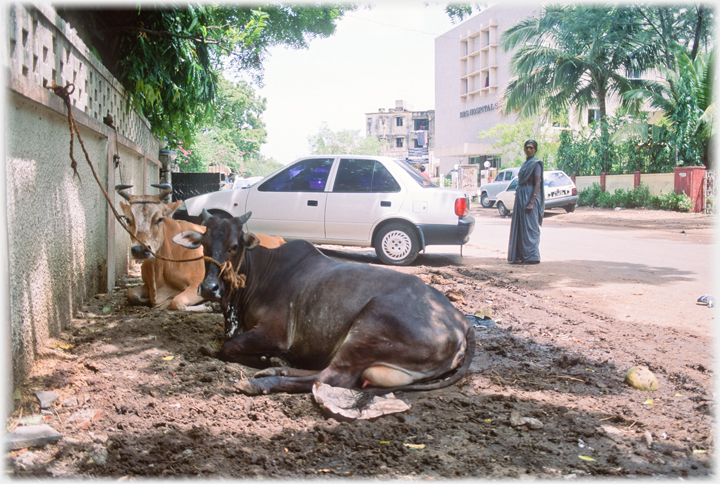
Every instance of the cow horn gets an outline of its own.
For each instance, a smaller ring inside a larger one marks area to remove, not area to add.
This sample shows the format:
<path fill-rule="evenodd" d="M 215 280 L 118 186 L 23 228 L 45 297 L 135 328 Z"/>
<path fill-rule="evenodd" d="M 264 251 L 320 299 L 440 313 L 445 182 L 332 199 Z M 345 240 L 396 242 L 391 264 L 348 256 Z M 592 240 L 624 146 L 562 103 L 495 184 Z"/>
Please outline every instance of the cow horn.
<path fill-rule="evenodd" d="M 241 224 L 245 225 L 247 221 L 248 221 L 252 214 L 252 212 L 250 211 L 245 214 L 239 217 L 238 218 Z"/>
<path fill-rule="evenodd" d="M 203 224 L 213 217 L 213 215 L 205 209 L 203 207 L 202 212 L 202 216 L 204 220 Z"/>
<path fill-rule="evenodd" d="M 151 184 L 151 186 L 157 188 L 161 190 L 159 194 L 158 193 L 158 198 L 161 200 L 168 196 L 172 194 L 172 188 L 170 184 Z"/>
<path fill-rule="evenodd" d="M 133 185 L 117 185 L 116 184 L 115 189 L 118 194 L 124 198 L 129 201 L 131 196 L 127 191 L 128 190 L 133 187 L 131 186 Z"/>

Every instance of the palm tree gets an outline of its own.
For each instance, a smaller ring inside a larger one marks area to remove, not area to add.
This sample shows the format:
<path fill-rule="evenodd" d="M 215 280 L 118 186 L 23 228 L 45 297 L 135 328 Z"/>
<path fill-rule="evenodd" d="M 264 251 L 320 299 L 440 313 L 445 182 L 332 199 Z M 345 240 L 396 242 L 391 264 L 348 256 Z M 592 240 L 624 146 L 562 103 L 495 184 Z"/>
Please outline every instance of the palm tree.
<path fill-rule="evenodd" d="M 709 144 L 715 131 L 714 119 L 715 107 L 712 92 L 714 77 L 714 50 L 706 54 L 701 54 L 693 61 L 690 53 L 680 46 L 673 46 L 672 51 L 677 68 L 660 67 L 659 72 L 665 77 L 663 81 L 645 81 L 641 88 L 630 90 L 624 94 L 625 100 L 646 103 L 662 115 L 655 124 L 669 132 L 669 139 L 678 161 L 691 165 L 701 162 L 710 167 Z M 615 134 L 616 139 L 622 138 L 630 134 L 638 134 L 647 139 L 649 127 L 647 122 L 629 124 Z"/>
<path fill-rule="evenodd" d="M 647 33 L 641 27 L 636 11 L 621 6 L 603 5 L 557 5 L 548 7 L 540 18 L 528 17 L 502 34 L 501 42 L 506 52 L 517 48 L 511 60 L 512 78 L 501 96 L 504 114 L 516 113 L 521 117 L 562 112 L 574 107 L 580 116 L 584 108 L 598 107 L 601 125 L 603 171 L 607 171 L 609 132 L 606 119 L 608 96 L 621 94 L 631 89 L 635 83 L 622 75 L 628 72 L 641 72 L 653 67 L 659 55 L 658 44 L 645 42 Z"/>

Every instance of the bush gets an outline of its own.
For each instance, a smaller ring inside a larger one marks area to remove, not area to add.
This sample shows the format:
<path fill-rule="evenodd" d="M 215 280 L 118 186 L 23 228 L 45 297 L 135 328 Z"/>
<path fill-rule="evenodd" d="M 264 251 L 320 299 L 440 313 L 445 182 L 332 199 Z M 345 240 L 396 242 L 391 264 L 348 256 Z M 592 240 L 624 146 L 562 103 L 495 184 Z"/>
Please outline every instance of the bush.
<path fill-rule="evenodd" d="M 672 192 L 658 196 L 654 196 L 650 194 L 649 188 L 641 184 L 632 190 L 617 189 L 612 195 L 606 192 L 602 192 L 599 184 L 595 183 L 594 185 L 579 192 L 578 206 L 591 206 L 601 208 L 613 208 L 617 207 L 628 208 L 650 208 L 684 212 L 690 212 L 693 206 L 693 202 L 689 196 L 683 193 L 679 194 Z"/>
<path fill-rule="evenodd" d="M 590 187 L 585 189 L 579 192 L 578 206 L 594 206 L 598 197 L 603 193 L 599 184 L 595 183 Z"/>

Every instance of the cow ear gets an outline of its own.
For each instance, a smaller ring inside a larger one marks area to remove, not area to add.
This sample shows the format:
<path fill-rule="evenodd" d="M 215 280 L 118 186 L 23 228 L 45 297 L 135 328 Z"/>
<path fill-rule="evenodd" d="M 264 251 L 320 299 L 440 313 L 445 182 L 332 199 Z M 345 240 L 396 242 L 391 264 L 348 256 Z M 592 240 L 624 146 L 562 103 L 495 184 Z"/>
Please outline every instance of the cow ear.
<path fill-rule="evenodd" d="M 163 210 L 163 215 L 166 217 L 171 217 L 180 206 L 182 202 L 181 200 L 167 204 L 162 204 Z"/>
<path fill-rule="evenodd" d="M 130 218 L 132 214 L 132 212 L 129 204 L 122 201 L 119 202 L 119 203 L 122 210 L 126 217 Z"/>
<path fill-rule="evenodd" d="M 177 244 L 188 249 L 195 249 L 201 246 L 201 241 L 203 234 L 193 230 L 189 230 L 178 234 L 174 236 L 172 240 Z"/>
<path fill-rule="evenodd" d="M 243 234 L 243 243 L 246 249 L 251 250 L 258 246 L 260 242 L 258 238 L 255 234 L 247 232 Z"/>

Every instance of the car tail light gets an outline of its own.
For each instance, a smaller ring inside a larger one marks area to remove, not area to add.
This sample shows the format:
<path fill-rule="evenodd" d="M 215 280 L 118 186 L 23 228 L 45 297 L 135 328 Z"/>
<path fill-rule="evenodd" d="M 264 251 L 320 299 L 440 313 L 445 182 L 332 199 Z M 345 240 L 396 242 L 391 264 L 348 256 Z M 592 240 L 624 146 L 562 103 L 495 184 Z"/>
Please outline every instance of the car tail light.
<path fill-rule="evenodd" d="M 577 189 L 578 188 L 574 187 L 572 189 L 572 195 L 577 195 L 578 193 Z"/>
<path fill-rule="evenodd" d="M 469 198 L 458 198 L 455 202 L 455 215 L 462 217 L 467 216 L 469 212 Z"/>

